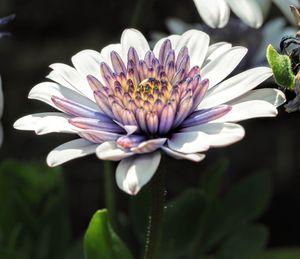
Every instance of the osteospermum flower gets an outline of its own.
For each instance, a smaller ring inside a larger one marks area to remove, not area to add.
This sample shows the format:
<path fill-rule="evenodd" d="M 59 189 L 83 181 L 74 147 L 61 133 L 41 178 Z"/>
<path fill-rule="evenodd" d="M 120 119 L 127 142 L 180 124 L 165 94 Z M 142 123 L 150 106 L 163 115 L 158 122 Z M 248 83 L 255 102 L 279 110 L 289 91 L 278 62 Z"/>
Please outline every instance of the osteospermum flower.
<path fill-rule="evenodd" d="M 228 22 L 230 15 L 230 10 L 232 10 L 243 22 L 252 27 L 257 28 L 261 27 L 266 16 L 271 8 L 272 1 L 276 4 L 276 5 L 290 21 L 292 23 L 294 22 L 289 6 L 293 5 L 300 8 L 299 0 L 194 0 L 197 9 L 201 17 L 207 25 L 213 28 L 221 28 L 225 26 Z"/>
<path fill-rule="evenodd" d="M 271 117 L 277 114 L 276 106 L 282 104 L 285 100 L 283 93 L 275 89 L 251 90 L 273 74 L 268 67 L 253 68 L 235 76 L 227 78 L 246 54 L 247 49 L 243 47 L 233 47 L 228 43 L 217 43 L 209 46 L 209 36 L 201 31 L 190 30 L 181 35 L 173 35 L 159 40 L 152 51 L 147 41 L 139 31 L 132 29 L 123 31 L 121 43 L 109 45 L 102 49 L 101 53 L 91 50 L 84 50 L 72 57 L 73 67 L 63 64 L 54 64 L 50 66 L 53 70 L 47 77 L 55 82 L 44 82 L 37 85 L 30 91 L 29 98 L 42 101 L 61 111 L 34 114 L 26 116 L 15 122 L 14 127 L 23 130 L 33 130 L 39 135 L 54 132 L 74 133 L 80 137 L 56 148 L 49 153 L 47 160 L 49 166 L 56 166 L 72 159 L 95 153 L 101 159 L 117 161 L 121 160 L 116 171 L 116 180 L 119 187 L 129 194 L 136 194 L 151 178 L 157 169 L 161 158 L 161 151 L 177 159 L 186 159 L 199 162 L 206 156 L 201 153 L 212 147 L 226 146 L 240 140 L 244 135 L 244 128 L 234 122 L 256 117 Z"/>

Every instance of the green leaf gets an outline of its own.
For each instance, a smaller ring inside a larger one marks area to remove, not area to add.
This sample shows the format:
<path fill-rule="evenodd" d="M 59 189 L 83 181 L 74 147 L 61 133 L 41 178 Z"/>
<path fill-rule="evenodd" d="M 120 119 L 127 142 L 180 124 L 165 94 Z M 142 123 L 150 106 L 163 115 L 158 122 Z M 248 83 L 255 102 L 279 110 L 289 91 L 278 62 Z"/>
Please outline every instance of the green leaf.
<path fill-rule="evenodd" d="M 1 258 L 6 259 L 23 259 L 23 257 L 22 257 L 16 253 L 7 249 L 0 248 L 0 258 L 3 259 Z"/>
<path fill-rule="evenodd" d="M 269 203 L 271 195 L 271 179 L 269 173 L 256 173 L 258 174 L 250 175 L 233 186 L 223 200 L 215 202 L 206 210 L 198 226 L 198 233 L 197 237 L 193 242 L 193 250 L 195 254 L 203 254 L 211 249 L 219 243 L 227 236 L 234 232 L 234 230 L 255 219 L 262 214 L 267 207 Z"/>
<path fill-rule="evenodd" d="M 258 225 L 251 225 L 253 226 L 248 226 L 240 229 L 224 242 L 220 248 L 219 254 L 216 259 L 251 259 L 261 251 L 265 246 L 267 242 L 268 238 L 268 230 L 264 226 Z"/>
<path fill-rule="evenodd" d="M 204 172 L 203 173 L 201 177 L 200 186 L 202 190 L 204 190 L 205 194 L 209 197 L 211 201 L 215 200 L 218 196 L 221 190 L 224 175 L 228 167 L 229 163 L 230 162 L 226 159 L 221 159 L 217 161 Z"/>
<path fill-rule="evenodd" d="M 88 259 L 133 259 L 132 255 L 128 249 L 122 241 L 116 234 L 112 229 L 109 223 L 107 214 L 107 210 L 103 209 L 96 212 L 92 218 L 84 238 L 84 242 L 85 258 Z"/>
<path fill-rule="evenodd" d="M 207 205 L 207 198 L 202 191 L 195 189 L 190 189 L 185 192 L 180 196 L 167 204 L 165 212 L 164 220 L 163 235 L 161 249 L 161 256 L 158 258 L 181 258 L 180 256 L 186 255 L 190 248 L 190 244 L 191 240 L 195 237 L 197 229 L 195 226 L 200 219 L 202 213 Z"/>
<path fill-rule="evenodd" d="M 286 88 L 290 89 L 294 89 L 295 83 L 295 75 L 294 75 L 292 70 L 290 58 L 286 55 L 282 55 L 277 52 L 276 49 L 275 50 L 271 44 L 270 44 L 267 49 L 267 60 L 273 71 L 274 77 L 277 84 Z"/>
<path fill-rule="evenodd" d="M 273 249 L 265 252 L 251 259 L 299 259 L 300 257 L 300 248 L 298 247 L 292 247 L 290 248 L 285 248 Z"/>

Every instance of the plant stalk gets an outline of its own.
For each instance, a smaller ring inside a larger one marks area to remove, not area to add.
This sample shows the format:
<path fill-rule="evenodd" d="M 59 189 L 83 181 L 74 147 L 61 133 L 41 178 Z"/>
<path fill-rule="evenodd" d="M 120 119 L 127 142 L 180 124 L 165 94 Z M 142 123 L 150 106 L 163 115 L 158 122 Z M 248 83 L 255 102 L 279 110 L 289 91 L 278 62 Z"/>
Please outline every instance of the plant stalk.
<path fill-rule="evenodd" d="M 103 161 L 104 171 L 104 183 L 105 201 L 105 205 L 107 209 L 109 218 L 109 221 L 112 227 L 116 232 L 117 230 L 117 217 L 115 199 L 114 177 L 114 175 L 112 161 Z"/>
<path fill-rule="evenodd" d="M 151 209 L 148 223 L 146 241 L 144 259 L 157 259 L 158 257 L 159 248 L 161 241 L 163 221 L 164 207 L 165 198 L 164 177 L 164 170 L 159 170 L 161 171 L 156 172 L 153 179 L 151 183 Z"/>

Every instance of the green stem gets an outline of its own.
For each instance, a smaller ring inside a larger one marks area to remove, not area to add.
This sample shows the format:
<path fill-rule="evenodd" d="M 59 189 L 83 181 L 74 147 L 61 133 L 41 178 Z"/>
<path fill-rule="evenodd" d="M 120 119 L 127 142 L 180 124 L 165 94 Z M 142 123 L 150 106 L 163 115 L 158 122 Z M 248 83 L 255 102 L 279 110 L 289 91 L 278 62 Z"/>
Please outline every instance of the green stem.
<path fill-rule="evenodd" d="M 115 199 L 114 180 L 114 175 L 112 163 L 111 161 L 104 161 L 104 181 L 105 201 L 105 205 L 108 211 L 109 219 L 110 223 L 115 231 L 117 231 L 117 221 L 116 210 Z"/>
<path fill-rule="evenodd" d="M 164 208 L 165 195 L 164 180 L 164 171 L 157 171 L 151 183 L 151 208 L 147 230 L 146 242 L 145 249 L 144 259 L 157 259 L 162 233 L 162 228 Z"/>

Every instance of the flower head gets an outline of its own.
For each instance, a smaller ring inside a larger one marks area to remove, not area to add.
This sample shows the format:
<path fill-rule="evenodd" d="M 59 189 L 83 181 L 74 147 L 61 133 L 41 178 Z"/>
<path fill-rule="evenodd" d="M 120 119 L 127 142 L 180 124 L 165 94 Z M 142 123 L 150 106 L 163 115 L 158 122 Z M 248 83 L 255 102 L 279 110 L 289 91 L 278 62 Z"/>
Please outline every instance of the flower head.
<path fill-rule="evenodd" d="M 207 25 L 213 28 L 221 28 L 225 26 L 228 22 L 230 15 L 230 10 L 232 10 L 243 22 L 252 27 L 257 28 L 261 27 L 263 23 L 265 17 L 271 7 L 271 3 L 274 2 L 277 6 L 289 20 L 292 24 L 294 21 L 292 15 L 291 15 L 289 6 L 294 5 L 299 7 L 299 0 L 285 0 L 287 1 L 279 0 L 216 0 L 194 0 L 197 9 L 201 17 Z"/>
<path fill-rule="evenodd" d="M 275 89 L 251 90 L 272 75 L 272 71 L 266 67 L 254 68 L 225 80 L 246 54 L 247 49 L 243 47 L 233 47 L 228 43 L 217 43 L 209 46 L 209 36 L 201 31 L 190 30 L 181 35 L 172 35 L 157 42 L 152 51 L 144 37 L 138 30 L 128 29 L 123 32 L 120 43 L 107 46 L 100 53 L 92 50 L 83 50 L 71 58 L 75 68 L 62 64 L 51 64 L 52 71 L 47 77 L 55 82 L 46 82 L 36 85 L 29 94 L 29 98 L 46 102 L 60 111 L 28 115 L 15 122 L 14 127 L 23 130 L 33 130 L 38 134 L 57 132 L 75 133 L 80 137 L 56 148 L 48 155 L 47 161 L 50 166 L 55 166 L 72 159 L 95 153 L 101 159 L 117 161 L 121 160 L 117 168 L 116 177 L 118 186 L 127 193 L 135 194 L 151 179 L 159 164 L 161 156 L 160 150 L 177 159 L 186 159 L 199 162 L 206 156 L 202 153 L 210 148 L 229 145 L 243 138 L 245 129 L 233 122 L 256 117 L 271 117 L 277 114 L 276 106 L 282 104 L 285 100 L 283 93 Z"/>

